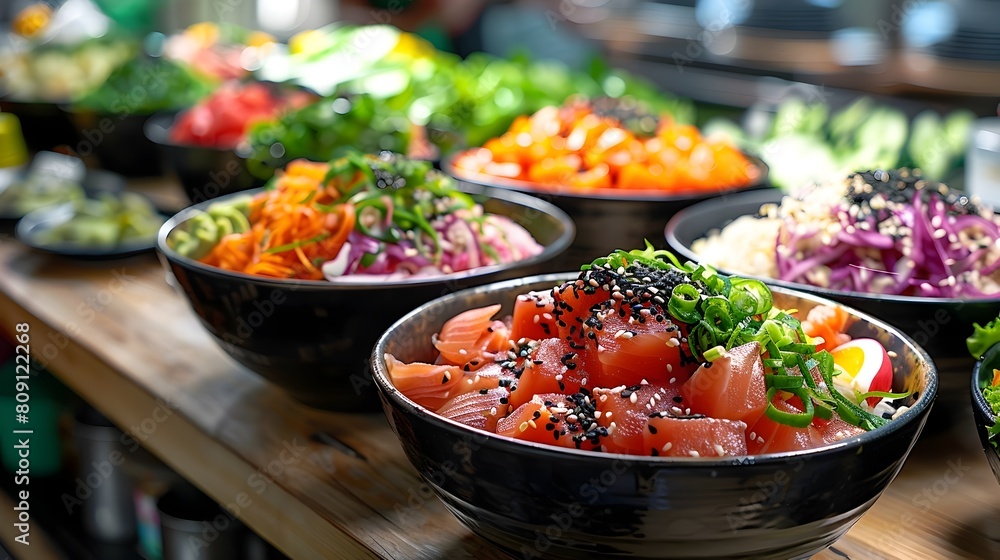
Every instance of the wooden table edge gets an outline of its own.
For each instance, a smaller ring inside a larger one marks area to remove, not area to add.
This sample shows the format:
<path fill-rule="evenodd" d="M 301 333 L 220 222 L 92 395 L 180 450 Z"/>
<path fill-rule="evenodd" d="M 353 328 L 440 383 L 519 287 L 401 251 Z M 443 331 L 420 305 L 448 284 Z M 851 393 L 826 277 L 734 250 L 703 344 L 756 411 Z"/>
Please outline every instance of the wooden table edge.
<path fill-rule="evenodd" d="M 6 318 L 4 327 L 11 335 L 16 324 L 27 322 L 33 339 L 64 336 L 68 344 L 47 364 L 49 371 L 118 426 L 137 426 L 150 417 L 152 411 L 165 404 L 147 390 L 105 363 L 89 350 L 35 316 L 0 290 L 0 315 Z M 338 528 L 277 484 L 270 484 L 265 492 L 254 496 L 254 505 L 241 511 L 240 519 L 255 532 L 292 558 L 375 558 L 379 557 L 349 534 Z M 244 481 L 259 470 L 187 419 L 181 410 L 173 410 L 170 421 L 158 424 L 157 431 L 163 437 L 147 438 L 143 446 L 221 505 L 229 503 L 244 490 Z M 295 510 L 298 519 L 282 519 L 273 514 Z M 214 451 L 211 457 L 198 452 L 210 446 Z"/>

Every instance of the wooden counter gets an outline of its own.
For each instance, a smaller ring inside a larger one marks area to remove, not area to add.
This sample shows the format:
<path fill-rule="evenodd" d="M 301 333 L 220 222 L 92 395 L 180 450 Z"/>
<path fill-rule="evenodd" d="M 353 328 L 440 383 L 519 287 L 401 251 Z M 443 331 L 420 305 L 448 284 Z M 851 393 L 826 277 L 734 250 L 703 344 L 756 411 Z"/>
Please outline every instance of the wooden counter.
<path fill-rule="evenodd" d="M 420 497 L 424 488 L 382 416 L 324 413 L 302 407 L 227 357 L 203 329 L 183 298 L 166 284 L 163 269 L 152 255 L 105 263 L 74 262 L 28 251 L 14 240 L 0 240 L 0 327 L 9 332 L 21 321 L 31 323 L 31 350 L 68 386 L 124 429 L 137 433 L 143 445 L 221 504 L 234 504 L 247 525 L 292 558 L 500 558 L 504 557 L 462 526 L 438 500 Z M 948 431 L 924 435 L 902 471 L 883 496 L 843 539 L 815 558 L 1000 558 L 1000 487 L 992 477 L 975 434 L 970 411 L 963 411 L 961 422 Z"/>

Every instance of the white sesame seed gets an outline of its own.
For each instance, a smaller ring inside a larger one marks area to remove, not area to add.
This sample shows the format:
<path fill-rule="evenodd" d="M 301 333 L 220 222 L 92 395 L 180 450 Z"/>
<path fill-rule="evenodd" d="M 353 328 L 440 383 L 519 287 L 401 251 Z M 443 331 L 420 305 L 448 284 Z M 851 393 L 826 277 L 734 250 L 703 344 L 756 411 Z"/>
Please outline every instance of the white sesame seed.
<path fill-rule="evenodd" d="M 700 457 L 700 455 L 698 451 L 694 450 L 690 450 L 688 454 L 692 457 Z"/>
<path fill-rule="evenodd" d="M 491 407 L 490 411 L 490 415 L 492 416 L 496 416 L 497 412 L 497 408 L 495 407 Z"/>
<path fill-rule="evenodd" d="M 630 395 L 629 399 L 632 404 L 635 404 L 637 401 L 637 397 L 635 393 L 634 392 Z"/>
<path fill-rule="evenodd" d="M 537 314 L 535 314 L 533 320 L 534 323 L 539 323 L 540 319 L 540 316 Z"/>
<path fill-rule="evenodd" d="M 715 445 L 714 443 L 714 448 L 717 453 L 719 457 L 725 456 L 725 451 L 723 447 L 720 444 L 716 443 Z"/>
<path fill-rule="evenodd" d="M 663 452 L 667 452 L 668 451 L 672 448 L 672 442 L 667 442 L 663 445 L 662 450 Z"/>

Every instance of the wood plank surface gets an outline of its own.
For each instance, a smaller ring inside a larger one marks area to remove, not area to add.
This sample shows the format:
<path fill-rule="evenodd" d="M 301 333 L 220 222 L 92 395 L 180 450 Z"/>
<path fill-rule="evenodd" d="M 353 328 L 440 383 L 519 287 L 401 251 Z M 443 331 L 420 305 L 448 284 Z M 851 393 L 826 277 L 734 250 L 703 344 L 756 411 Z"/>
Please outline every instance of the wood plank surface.
<path fill-rule="evenodd" d="M 62 381 L 123 428 L 137 432 L 144 446 L 223 505 L 234 504 L 242 493 L 253 501 L 239 515 L 256 532 L 293 558 L 501 558 L 505 557 L 469 532 L 436 500 L 411 499 L 423 486 L 382 416 L 319 412 L 299 405 L 227 357 L 202 328 L 184 299 L 166 283 L 163 269 L 152 255 L 105 263 L 80 263 L 31 252 L 12 240 L 0 241 L 0 327 L 10 332 L 17 322 L 30 322 L 33 355 L 42 358 Z M 848 558 L 1000 558 L 1000 487 L 993 478 L 977 441 L 970 411 L 961 411 L 961 423 L 922 437 L 903 470 L 884 495 L 844 538 L 816 557 L 825 560 Z"/>

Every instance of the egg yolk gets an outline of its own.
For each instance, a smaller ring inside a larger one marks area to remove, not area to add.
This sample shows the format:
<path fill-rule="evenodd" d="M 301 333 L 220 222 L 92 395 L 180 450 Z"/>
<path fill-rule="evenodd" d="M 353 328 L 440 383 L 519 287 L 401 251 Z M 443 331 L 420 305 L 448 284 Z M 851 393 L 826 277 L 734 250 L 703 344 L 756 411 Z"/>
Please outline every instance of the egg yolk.
<path fill-rule="evenodd" d="M 832 353 L 834 363 L 840 366 L 853 377 L 859 373 L 865 360 L 865 353 L 861 348 L 855 347 L 849 347 Z"/>

